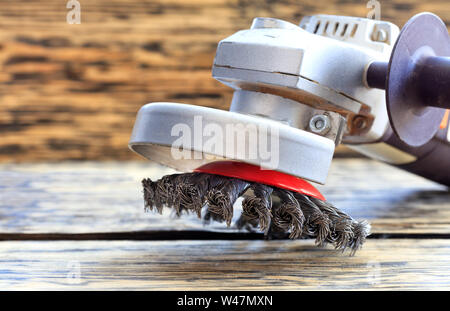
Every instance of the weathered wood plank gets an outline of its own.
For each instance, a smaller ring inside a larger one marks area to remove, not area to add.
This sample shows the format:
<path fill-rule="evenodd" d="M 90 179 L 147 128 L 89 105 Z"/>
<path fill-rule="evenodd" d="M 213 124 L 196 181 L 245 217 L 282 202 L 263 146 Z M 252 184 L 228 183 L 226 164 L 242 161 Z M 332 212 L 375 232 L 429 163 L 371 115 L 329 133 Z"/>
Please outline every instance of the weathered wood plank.
<path fill-rule="evenodd" d="M 369 10 L 366 6 L 367 1 L 353 0 L 305 1 L 287 0 L 278 1 L 266 0 L 197 0 L 193 1 L 177 0 L 95 0 L 81 1 L 82 19 L 80 26 L 66 24 L 66 1 L 54 0 L 9 1 L 0 0 L 0 129 L 2 133 L 0 144 L 0 162 L 76 159 L 115 160 L 140 159 L 126 148 L 137 109 L 145 103 L 153 101 L 172 101 L 221 108 L 228 107 L 232 91 L 211 78 L 210 69 L 218 41 L 240 29 L 248 28 L 254 16 L 270 16 L 297 23 L 303 15 L 322 13 L 365 17 Z M 448 24 L 450 20 L 450 3 L 446 0 L 420 1 L 416 0 L 402 1 L 382 1 L 381 18 L 403 25 L 413 14 L 423 11 L 431 11 L 441 16 Z"/>
<path fill-rule="evenodd" d="M 193 215 L 185 215 L 178 219 L 167 209 L 163 216 L 144 212 L 140 180 L 145 177 L 158 178 L 173 171 L 151 163 L 135 162 L 88 162 L 83 163 L 0 165 L 0 233 L 73 233 L 114 232 L 152 230 L 169 230 L 196 229 L 233 231 L 233 228 L 227 229 L 225 224 L 213 223 L 208 226 L 203 226 L 202 222 Z M 370 219 L 374 233 L 385 233 L 446 234 L 450 233 L 450 194 L 446 188 L 395 168 L 369 160 L 359 159 L 334 159 L 326 186 L 318 186 L 328 200 L 357 219 Z"/>
<path fill-rule="evenodd" d="M 73 242 L 0 242 L 0 289 L 15 290 L 62 290 L 67 289 L 140 290 L 288 290 L 381 289 L 385 290 L 450 289 L 450 240 L 369 240 L 363 249 L 352 258 L 328 248 L 319 249 L 314 246 L 312 241 L 219 241 L 137 242 L 129 241 L 113 242 L 109 241 Z"/>

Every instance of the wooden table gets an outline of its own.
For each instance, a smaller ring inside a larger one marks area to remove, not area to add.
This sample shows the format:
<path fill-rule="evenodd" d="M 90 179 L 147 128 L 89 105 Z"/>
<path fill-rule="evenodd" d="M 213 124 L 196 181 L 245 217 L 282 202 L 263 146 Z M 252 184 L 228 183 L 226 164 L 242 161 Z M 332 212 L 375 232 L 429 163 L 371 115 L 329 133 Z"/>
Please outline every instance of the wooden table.
<path fill-rule="evenodd" d="M 156 178 L 173 171 L 145 162 L 79 162 L 55 164 L 0 164 L 0 290 L 31 289 L 80 289 L 203 290 L 209 289 L 256 290 L 403 289 L 450 289 L 450 194 L 447 188 L 388 166 L 365 159 L 335 159 L 326 186 L 319 187 L 327 199 L 356 218 L 365 218 L 371 220 L 373 234 L 354 258 L 336 251 L 329 247 L 317 248 L 312 240 L 288 240 L 264 241 L 260 234 L 249 234 L 221 224 L 204 225 L 196 217 L 185 216 L 179 219 L 167 212 L 163 215 L 144 213 L 140 180 L 144 177 Z"/>

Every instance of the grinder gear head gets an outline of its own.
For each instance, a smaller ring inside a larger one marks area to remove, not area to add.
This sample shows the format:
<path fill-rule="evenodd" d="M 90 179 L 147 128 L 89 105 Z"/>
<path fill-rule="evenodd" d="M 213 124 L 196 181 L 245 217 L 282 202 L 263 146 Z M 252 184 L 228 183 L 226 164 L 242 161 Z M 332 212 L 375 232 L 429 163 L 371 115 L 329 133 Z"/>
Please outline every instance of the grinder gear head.
<path fill-rule="evenodd" d="M 398 34 L 398 28 L 391 23 L 358 18 L 320 15 L 303 19 L 299 26 L 280 20 L 268 18 L 255 18 L 250 29 L 237 32 L 219 43 L 212 71 L 213 77 L 236 90 L 229 111 L 170 103 L 155 103 L 144 106 L 139 112 L 130 142 L 130 148 L 143 156 L 182 171 L 190 171 L 205 163 L 223 159 L 236 160 L 275 170 L 319 183 L 325 183 L 335 147 L 343 139 L 368 142 L 378 139 L 387 125 L 388 117 L 375 120 L 374 112 L 381 110 L 386 114 L 382 90 L 366 88 L 363 79 L 364 67 L 372 61 L 388 61 L 391 48 Z M 205 143 L 206 139 L 195 139 L 196 136 L 206 137 L 209 128 L 220 128 L 222 133 L 227 133 L 226 127 L 232 125 L 236 128 L 235 136 L 248 139 L 243 142 L 245 150 L 263 149 L 260 142 L 264 140 L 272 144 L 271 153 L 275 150 L 277 159 L 268 162 L 258 151 L 253 157 L 238 148 L 228 148 L 236 138 L 231 134 L 225 137 L 211 137 L 212 141 Z M 186 125 L 192 132 L 180 146 L 177 129 L 180 124 Z M 173 147 L 196 152 L 188 156 L 174 159 L 170 151 Z M 372 40 L 371 29 L 384 32 L 387 36 L 383 42 Z M 355 127 L 353 119 L 359 119 L 364 126 Z M 254 147 L 249 141 L 253 135 L 257 137 Z"/>

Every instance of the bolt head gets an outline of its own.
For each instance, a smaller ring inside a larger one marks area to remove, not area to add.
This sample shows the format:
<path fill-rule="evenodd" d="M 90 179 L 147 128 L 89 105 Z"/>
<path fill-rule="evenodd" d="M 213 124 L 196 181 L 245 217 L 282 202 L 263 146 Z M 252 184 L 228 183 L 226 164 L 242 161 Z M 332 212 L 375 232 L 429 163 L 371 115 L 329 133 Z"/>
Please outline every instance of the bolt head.
<path fill-rule="evenodd" d="M 324 135 L 330 130 L 330 120 L 328 116 L 324 115 L 315 115 L 310 119 L 309 123 L 309 127 L 312 132 L 317 134 Z"/>

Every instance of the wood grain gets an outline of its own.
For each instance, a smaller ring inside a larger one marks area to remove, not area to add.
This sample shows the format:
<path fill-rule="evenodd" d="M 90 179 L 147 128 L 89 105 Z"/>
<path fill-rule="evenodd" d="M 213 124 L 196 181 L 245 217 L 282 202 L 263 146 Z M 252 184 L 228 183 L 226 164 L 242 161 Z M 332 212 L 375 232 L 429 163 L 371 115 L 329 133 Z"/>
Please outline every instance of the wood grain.
<path fill-rule="evenodd" d="M 155 101 L 172 101 L 227 109 L 231 96 L 230 90 L 211 78 L 210 70 L 217 42 L 238 30 L 248 28 L 255 16 L 275 17 L 297 23 L 302 16 L 319 13 L 360 16 L 365 17 L 368 11 L 365 1 L 353 0 L 305 1 L 285 0 L 280 1 L 262 0 L 196 0 L 192 1 L 178 0 L 97 0 L 81 1 L 82 15 L 81 25 L 66 24 L 66 1 L 56 0 L 0 0 L 0 162 L 9 162 L 83 159 L 98 160 L 112 160 L 139 159 L 126 148 L 137 109 L 145 103 Z M 449 24 L 450 18 L 449 0 L 407 1 L 382 1 L 382 18 L 401 25 L 416 12 L 429 11 L 436 13 Z"/>
<path fill-rule="evenodd" d="M 359 289 L 404 290 L 433 289 L 450 290 L 450 240 L 387 240 L 370 240 L 356 256 L 350 257 L 328 248 L 320 249 L 315 247 L 312 241 L 220 241 L 137 242 L 129 241 L 114 242 L 110 241 L 70 242 L 0 242 L 0 289 L 17 290 L 65 290 L 69 289 L 82 290 L 277 290 L 346 290 Z"/>
<path fill-rule="evenodd" d="M 156 179 L 175 171 L 147 162 L 97 162 L 57 164 L 0 164 L 0 233 L 81 233 L 174 230 L 209 230 L 223 232 L 237 232 L 234 228 L 227 228 L 225 224 L 215 223 L 205 226 L 195 215 L 185 215 L 177 219 L 168 208 L 163 214 L 144 213 L 143 206 L 142 192 L 140 181 L 147 176 Z M 450 234 L 450 194 L 446 188 L 395 168 L 371 160 L 355 159 L 334 159 L 326 186 L 318 186 L 328 200 L 357 219 L 368 219 L 372 224 L 372 232 L 380 234 Z M 238 202 L 235 207 L 235 216 L 240 215 Z"/>

